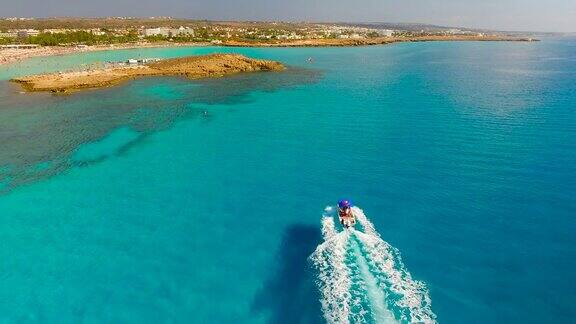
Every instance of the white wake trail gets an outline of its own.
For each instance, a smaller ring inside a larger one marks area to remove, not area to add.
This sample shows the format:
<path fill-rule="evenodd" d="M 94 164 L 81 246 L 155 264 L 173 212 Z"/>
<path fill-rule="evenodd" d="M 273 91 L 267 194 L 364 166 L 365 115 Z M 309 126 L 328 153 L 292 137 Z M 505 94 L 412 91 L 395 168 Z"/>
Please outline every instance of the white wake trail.
<path fill-rule="evenodd" d="M 377 280 L 371 272 L 368 264 L 362 252 L 358 243 L 354 241 L 353 248 L 357 265 L 363 281 L 368 303 L 372 312 L 372 316 L 376 323 L 391 324 L 398 323 L 393 314 L 387 307 L 386 302 L 386 292 L 379 287 Z M 363 319 L 359 321 L 364 323 L 367 321 Z M 353 234 L 357 234 L 355 230 Z"/>
<path fill-rule="evenodd" d="M 312 261 L 319 272 L 317 282 L 322 296 L 321 303 L 325 319 L 329 323 L 341 323 L 345 324 L 349 323 L 350 305 L 350 288 L 351 284 L 348 270 L 346 266 L 346 251 L 349 237 L 349 233 L 345 232 L 337 233 L 335 229 L 333 218 L 325 216 L 322 220 L 322 232 L 325 242 L 318 247 L 311 257 Z"/>
<path fill-rule="evenodd" d="M 358 231 L 354 232 L 362 243 L 364 253 L 366 253 L 366 259 L 381 287 L 389 291 L 398 298 L 388 298 L 388 303 L 400 312 L 401 322 L 418 323 L 436 323 L 436 317 L 431 308 L 431 300 L 427 289 L 424 283 L 413 279 L 410 273 L 406 270 L 401 258 L 399 251 L 383 240 L 376 231 L 374 226 L 368 219 L 364 213 L 360 208 L 353 207 L 352 211 L 357 219 L 364 229 L 364 233 Z"/>
<path fill-rule="evenodd" d="M 334 220 L 335 208 L 327 207 L 322 218 L 322 235 L 325 241 L 318 246 L 310 258 L 318 272 L 317 284 L 321 294 L 321 304 L 324 316 L 328 323 L 436 323 L 436 317 L 431 308 L 431 301 L 425 284 L 412 278 L 402 262 L 399 251 L 383 240 L 361 209 L 353 207 L 352 211 L 363 231 L 352 229 L 337 231 Z"/>

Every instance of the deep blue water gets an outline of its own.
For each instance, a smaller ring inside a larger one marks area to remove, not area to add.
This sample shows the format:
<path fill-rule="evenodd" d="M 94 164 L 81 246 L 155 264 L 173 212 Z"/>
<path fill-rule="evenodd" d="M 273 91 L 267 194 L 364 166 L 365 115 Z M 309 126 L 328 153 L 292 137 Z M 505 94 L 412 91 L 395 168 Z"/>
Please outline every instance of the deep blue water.
<path fill-rule="evenodd" d="M 308 257 L 320 241 L 321 211 L 340 197 L 349 197 L 366 212 L 385 240 L 399 249 L 411 276 L 428 284 L 433 310 L 440 323 L 568 323 L 576 317 L 576 102 L 576 40 L 548 39 L 538 43 L 425 43 L 351 48 L 250 49 L 238 48 L 189 48 L 130 50 L 33 59 L 0 70 L 0 322 L 133 323 L 318 323 L 323 319 Z M 191 81 L 179 78 L 154 78 L 135 80 L 114 88 L 86 91 L 67 96 L 20 93 L 18 86 L 4 81 L 15 75 L 73 68 L 81 64 L 134 57 L 169 57 L 225 51 L 278 60 L 291 66 L 286 72 L 242 75 L 219 79 Z"/>

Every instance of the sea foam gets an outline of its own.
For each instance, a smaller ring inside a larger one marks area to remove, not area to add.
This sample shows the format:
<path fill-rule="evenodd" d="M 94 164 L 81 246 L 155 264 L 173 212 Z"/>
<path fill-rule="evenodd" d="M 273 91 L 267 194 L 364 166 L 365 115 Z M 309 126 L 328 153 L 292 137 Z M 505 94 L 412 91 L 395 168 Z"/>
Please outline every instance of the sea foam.
<path fill-rule="evenodd" d="M 362 230 L 351 229 L 338 231 L 334 222 L 334 214 L 335 208 L 327 207 L 322 218 L 322 234 L 325 241 L 318 246 L 310 258 L 317 271 L 317 283 L 321 296 L 321 304 L 325 320 L 330 323 L 436 323 L 436 317 L 431 308 L 431 301 L 428 290 L 423 282 L 414 280 L 403 264 L 399 251 L 383 240 L 373 225 L 360 208 L 354 207 L 352 210 Z"/>

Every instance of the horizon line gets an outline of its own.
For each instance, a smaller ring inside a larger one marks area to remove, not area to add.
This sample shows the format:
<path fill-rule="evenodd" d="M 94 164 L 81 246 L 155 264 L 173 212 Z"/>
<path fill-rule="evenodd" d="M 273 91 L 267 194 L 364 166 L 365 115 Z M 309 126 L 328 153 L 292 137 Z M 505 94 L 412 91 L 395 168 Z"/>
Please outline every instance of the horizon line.
<path fill-rule="evenodd" d="M 548 31 L 526 30 L 510 30 L 493 28 L 460 26 L 418 22 L 392 21 L 349 21 L 335 20 L 329 21 L 312 20 L 280 19 L 276 20 L 256 19 L 240 19 L 236 20 L 222 19 L 192 18 L 191 17 L 159 16 L 121 16 L 117 15 L 111 16 L 71 16 L 65 15 L 63 16 L 1 16 L 0 19 L 4 20 L 8 20 L 12 18 L 25 19 L 121 19 L 123 18 L 127 20 L 132 19 L 136 20 L 139 19 L 177 20 L 185 20 L 201 22 L 230 22 L 253 23 L 290 23 L 295 24 L 299 23 L 322 24 L 378 24 L 414 25 L 418 25 L 431 27 L 463 29 L 483 31 L 522 33 L 537 33 L 560 34 L 576 34 L 576 31 Z"/>

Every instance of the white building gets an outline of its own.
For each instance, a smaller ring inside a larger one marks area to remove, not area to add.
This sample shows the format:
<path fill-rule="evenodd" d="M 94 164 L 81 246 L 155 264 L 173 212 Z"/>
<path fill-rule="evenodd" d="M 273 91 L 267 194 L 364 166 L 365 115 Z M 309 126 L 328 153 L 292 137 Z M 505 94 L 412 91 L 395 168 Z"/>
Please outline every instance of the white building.
<path fill-rule="evenodd" d="M 169 37 L 169 33 L 170 29 L 165 27 L 160 27 L 158 28 L 149 28 L 144 30 L 144 36 L 148 37 L 149 36 L 160 36 Z"/>
<path fill-rule="evenodd" d="M 178 28 L 159 27 L 157 28 L 151 28 L 145 29 L 143 33 L 145 37 L 150 36 L 161 36 L 165 37 L 180 36 L 194 36 L 194 30 L 191 28 L 182 26 Z"/>
<path fill-rule="evenodd" d="M 194 31 L 192 28 L 180 26 L 179 28 L 175 29 L 171 29 L 170 32 L 172 36 L 194 36 Z"/>
<path fill-rule="evenodd" d="M 384 30 L 379 30 L 379 34 L 382 36 L 389 37 L 393 36 L 394 31 L 392 30 L 386 29 L 382 29 Z"/>

